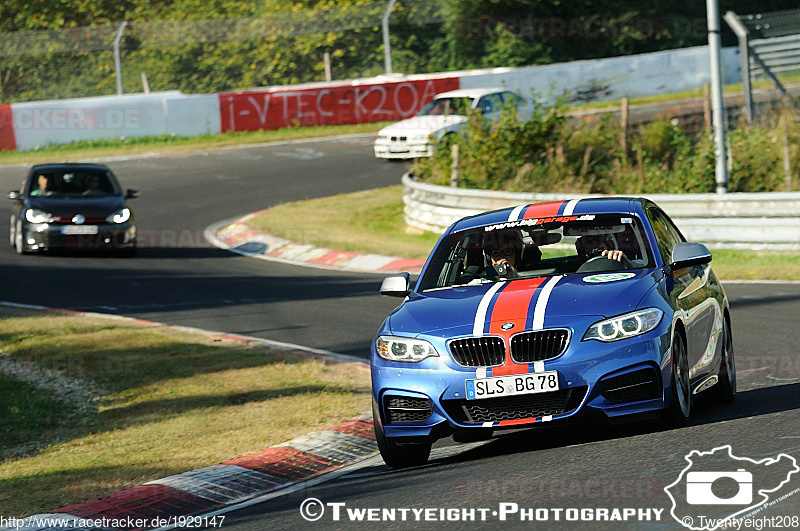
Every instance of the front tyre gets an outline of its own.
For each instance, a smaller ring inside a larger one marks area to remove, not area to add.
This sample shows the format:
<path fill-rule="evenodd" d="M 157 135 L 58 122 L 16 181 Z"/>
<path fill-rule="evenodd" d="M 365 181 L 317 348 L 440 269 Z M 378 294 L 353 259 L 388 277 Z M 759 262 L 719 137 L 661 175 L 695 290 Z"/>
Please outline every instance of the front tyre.
<path fill-rule="evenodd" d="M 17 254 L 25 254 L 27 251 L 24 246 L 22 224 L 20 220 L 16 220 L 14 232 L 14 240 L 13 245 Z"/>
<path fill-rule="evenodd" d="M 9 227 L 9 237 L 10 245 L 12 248 L 16 247 L 15 235 L 16 227 L 16 217 L 12 215 L 10 218 Z"/>
<path fill-rule="evenodd" d="M 691 414 L 692 402 L 687 351 L 685 342 L 682 336 L 675 332 L 672 343 L 672 372 L 670 385 L 671 389 L 670 403 L 664 414 L 665 425 L 676 428 L 685 426 Z"/>
<path fill-rule="evenodd" d="M 398 469 L 422 465 L 426 463 L 430 454 L 432 443 L 417 443 L 397 444 L 396 438 L 386 437 L 381 426 L 379 415 L 376 405 L 373 403 L 373 421 L 376 438 L 380 453 L 386 465 L 394 469 Z"/>

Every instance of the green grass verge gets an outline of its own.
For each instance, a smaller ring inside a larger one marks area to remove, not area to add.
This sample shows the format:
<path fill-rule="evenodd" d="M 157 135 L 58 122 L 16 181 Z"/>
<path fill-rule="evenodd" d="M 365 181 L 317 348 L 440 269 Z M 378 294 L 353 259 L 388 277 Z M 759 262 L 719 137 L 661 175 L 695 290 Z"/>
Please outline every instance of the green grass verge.
<path fill-rule="evenodd" d="M 335 249 L 368 252 L 410 258 L 426 258 L 440 235 L 431 233 L 408 233 L 403 219 L 402 186 L 390 187 L 284 204 L 268 209 L 247 221 L 249 226 L 290 240 Z M 760 251 L 721 249 L 712 249 L 714 270 L 722 280 L 749 279 L 800 280 L 800 251 Z"/>
<path fill-rule="evenodd" d="M 409 232 L 403 218 L 402 187 L 398 185 L 390 187 L 332 196 L 327 198 L 286 203 L 266 210 L 248 221 L 248 226 L 284 238 L 300 243 L 348 251 L 360 251 L 409 258 L 426 258 L 440 235 L 429 233 Z"/>
<path fill-rule="evenodd" d="M 0 308 L 0 432 L 0 515 L 20 517 L 43 512 L 152 480 L 246 455 L 370 410 L 368 371 L 353 364 L 325 363 L 280 351 L 128 321 Z M 37 377 L 21 381 L 19 370 Z"/>
<path fill-rule="evenodd" d="M 367 124 L 297 127 L 266 131 L 238 132 L 192 137 L 179 137 L 170 135 L 116 139 L 84 141 L 67 144 L 49 146 L 38 150 L 25 152 L 7 151 L 0 151 L 0 165 L 24 164 L 58 161 L 70 161 L 77 158 L 86 159 L 146 153 L 188 152 L 232 146 L 310 138 L 376 132 L 390 122 L 380 122 Z"/>

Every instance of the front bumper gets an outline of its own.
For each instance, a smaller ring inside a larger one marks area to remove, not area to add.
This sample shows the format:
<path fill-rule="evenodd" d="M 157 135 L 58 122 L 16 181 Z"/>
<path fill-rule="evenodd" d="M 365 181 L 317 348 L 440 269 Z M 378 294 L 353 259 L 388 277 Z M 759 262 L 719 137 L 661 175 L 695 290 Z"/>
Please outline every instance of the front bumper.
<path fill-rule="evenodd" d="M 432 145 L 427 141 L 394 141 L 387 139 L 379 139 L 374 142 L 374 153 L 377 158 L 390 159 L 406 159 L 426 157 L 432 156 L 433 152 Z"/>
<path fill-rule="evenodd" d="M 120 250 L 136 248 L 136 226 L 130 222 L 118 224 L 81 225 L 46 223 L 22 225 L 22 244 L 25 251 L 42 251 L 54 249 L 81 251 Z M 70 234 L 70 232 L 81 232 L 87 232 L 83 234 Z M 94 231 L 96 226 L 96 233 L 89 233 Z"/>
<path fill-rule="evenodd" d="M 446 351 L 436 358 L 429 358 L 417 364 L 389 362 L 372 353 L 372 376 L 373 398 L 379 406 L 384 434 L 389 437 L 439 437 L 450 432 L 474 429 L 504 429 L 574 418 L 584 415 L 598 416 L 612 422 L 622 422 L 628 417 L 637 418 L 641 415 L 656 414 L 668 405 L 670 374 L 669 352 L 670 340 L 669 326 L 662 324 L 658 329 L 638 338 L 606 344 L 595 341 L 577 341 L 560 357 L 535 364 L 520 364 L 514 368 L 522 372 L 558 371 L 559 391 L 467 400 L 465 380 L 491 375 L 491 369 L 462 367 L 455 364 Z"/>

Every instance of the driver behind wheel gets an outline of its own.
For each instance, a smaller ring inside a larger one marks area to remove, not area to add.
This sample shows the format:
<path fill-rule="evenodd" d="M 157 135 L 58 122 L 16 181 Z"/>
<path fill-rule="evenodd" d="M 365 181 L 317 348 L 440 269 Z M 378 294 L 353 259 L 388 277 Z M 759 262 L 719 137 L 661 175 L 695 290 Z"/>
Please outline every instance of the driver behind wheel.
<path fill-rule="evenodd" d="M 494 272 L 493 276 L 501 278 L 519 278 L 519 271 L 527 271 L 536 264 L 541 257 L 541 251 L 533 240 L 526 244 L 522 235 L 518 230 L 507 230 L 494 232 L 485 236 L 483 242 L 483 248 L 486 258 L 487 269 Z"/>
<path fill-rule="evenodd" d="M 599 235 L 585 235 L 576 239 L 575 244 L 576 250 L 581 260 L 585 262 L 593 258 L 602 257 L 621 262 L 626 258 L 622 250 L 617 249 L 614 239 L 610 234 L 601 234 Z"/>

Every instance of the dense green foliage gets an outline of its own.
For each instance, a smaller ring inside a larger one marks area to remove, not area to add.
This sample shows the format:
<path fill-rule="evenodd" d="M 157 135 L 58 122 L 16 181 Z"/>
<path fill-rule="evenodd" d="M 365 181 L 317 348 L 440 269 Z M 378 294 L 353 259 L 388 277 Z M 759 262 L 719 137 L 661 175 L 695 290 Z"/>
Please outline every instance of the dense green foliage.
<path fill-rule="evenodd" d="M 511 109 L 505 109 L 498 120 L 486 120 L 478 113 L 471 114 L 463 133 L 457 137 L 450 135 L 440 142 L 433 158 L 418 160 L 411 171 L 419 180 L 444 185 L 451 183 L 452 143 L 459 143 L 459 187 L 530 192 L 553 192 L 631 194 L 654 193 L 703 193 L 715 191 L 715 162 L 713 140 L 710 133 L 689 135 L 668 119 L 659 119 L 628 132 L 627 148 L 623 148 L 622 127 L 611 114 L 592 122 L 566 120 L 562 101 L 551 107 L 538 106 L 530 121 L 524 121 Z M 729 133 L 731 166 L 728 191 L 735 192 L 787 191 L 800 189 L 798 170 L 800 166 L 800 128 L 797 111 L 787 109 L 774 123 L 761 127 L 740 126 Z M 785 153 L 788 153 L 789 179 L 784 168 Z"/>
<path fill-rule="evenodd" d="M 331 54 L 333 78 L 343 79 L 383 73 L 384 67 L 380 20 L 384 3 L 372 0 L 178 0 L 174 2 L 133 0 L 34 0 L 27 2 L 0 0 L 0 32 L 19 32 L 29 30 L 59 30 L 129 21 L 132 26 L 123 42 L 123 80 L 125 92 L 141 92 L 140 72 L 146 73 L 151 89 L 203 93 L 324 80 L 323 53 Z M 470 68 L 539 64 L 646 52 L 706 43 L 704 2 L 691 1 L 642 3 L 631 0 L 608 0 L 565 3 L 557 0 L 398 0 L 390 19 L 393 64 L 395 72 L 414 73 Z M 111 94 L 115 92 L 113 57 L 109 50 L 49 53 L 46 46 L 31 47 L 28 55 L 4 56 L 0 64 L 0 102 Z M 192 43 L 191 37 L 181 44 L 150 45 L 135 37 L 137 21 L 179 21 L 265 16 L 288 12 L 327 21 L 337 13 L 355 29 L 337 29 L 336 23 L 322 32 L 287 23 L 265 38 Z M 742 14 L 797 7 L 794 0 L 721 0 L 720 11 L 733 10 Z M 733 44 L 733 37 L 725 28 L 727 44 Z M 349 13 L 352 6 L 364 9 Z"/>

